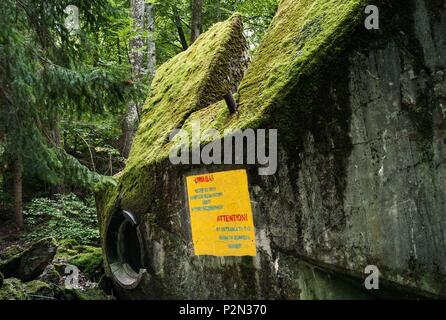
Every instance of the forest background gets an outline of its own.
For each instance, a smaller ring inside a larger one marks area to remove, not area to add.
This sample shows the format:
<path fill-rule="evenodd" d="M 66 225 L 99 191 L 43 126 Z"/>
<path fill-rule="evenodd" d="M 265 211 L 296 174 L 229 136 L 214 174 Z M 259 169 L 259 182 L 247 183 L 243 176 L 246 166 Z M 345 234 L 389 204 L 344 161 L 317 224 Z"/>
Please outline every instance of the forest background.
<path fill-rule="evenodd" d="M 15 242 L 40 239 L 49 235 L 59 241 L 73 240 L 80 244 L 99 245 L 99 236 L 93 193 L 107 184 L 114 184 L 113 175 L 121 171 L 125 164 L 138 123 L 143 104 L 150 91 L 151 82 L 159 66 L 188 47 L 213 24 L 226 19 L 235 12 L 241 13 L 244 20 L 246 37 L 253 55 L 277 8 L 278 0 L 165 0 L 159 1 L 123 0 L 2 0 L 0 6 L 0 249 Z"/>

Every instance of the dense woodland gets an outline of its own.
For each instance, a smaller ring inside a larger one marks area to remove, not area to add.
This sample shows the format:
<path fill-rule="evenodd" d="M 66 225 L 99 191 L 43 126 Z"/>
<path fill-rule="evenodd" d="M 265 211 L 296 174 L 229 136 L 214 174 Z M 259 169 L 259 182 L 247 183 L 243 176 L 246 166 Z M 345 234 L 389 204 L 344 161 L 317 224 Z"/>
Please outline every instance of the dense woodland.
<path fill-rule="evenodd" d="M 125 164 L 145 99 L 150 91 L 150 84 L 158 66 L 190 46 L 201 33 L 217 22 L 227 18 L 235 12 L 240 12 L 244 18 L 246 36 L 253 52 L 277 9 L 277 0 L 173 0 L 154 2 L 139 0 L 126 1 L 122 0 L 6 0 L 1 2 L 0 31 L 0 217 L 0 239 L 39 238 L 40 234 L 50 234 L 60 239 L 75 238 L 82 242 L 93 243 L 98 241 L 95 223 L 94 193 L 106 184 L 114 184 L 112 176 L 122 170 Z"/>

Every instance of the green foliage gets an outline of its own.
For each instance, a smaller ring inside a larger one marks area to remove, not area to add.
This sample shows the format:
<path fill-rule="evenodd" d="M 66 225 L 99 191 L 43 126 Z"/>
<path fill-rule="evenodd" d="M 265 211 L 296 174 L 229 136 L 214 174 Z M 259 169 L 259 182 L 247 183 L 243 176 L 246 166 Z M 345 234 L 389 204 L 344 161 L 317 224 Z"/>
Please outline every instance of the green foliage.
<path fill-rule="evenodd" d="M 47 0 L 43 2 L 35 0 L 21 1 L 5 0 L 0 3 L 0 84 L 0 142 L 2 146 L 3 161 L 15 162 L 22 159 L 25 176 L 35 176 L 52 184 L 64 183 L 91 189 L 99 189 L 103 184 L 113 183 L 112 178 L 105 178 L 87 168 L 65 152 L 58 143 L 56 135 L 60 119 L 75 115 L 104 113 L 123 109 L 130 100 L 139 99 L 144 91 L 143 87 L 130 81 L 131 76 L 130 65 L 126 60 L 118 62 L 113 53 L 104 50 L 110 31 L 117 26 L 126 26 L 129 22 L 125 11 L 108 0 L 76 1 Z M 69 3 L 79 7 L 81 27 L 77 32 L 71 32 L 64 27 L 66 16 L 64 9 Z"/>
<path fill-rule="evenodd" d="M 53 200 L 46 198 L 38 198 L 34 199 L 25 206 L 24 214 L 25 220 L 30 231 L 24 235 L 25 240 L 36 240 L 45 237 L 52 237 L 59 241 L 66 239 L 72 239 L 81 244 L 85 244 L 96 243 L 99 238 L 96 214 L 92 198 L 86 203 L 73 194 L 62 196 L 58 196 Z"/>
<path fill-rule="evenodd" d="M 235 13 L 240 13 L 243 17 L 245 28 L 245 34 L 251 49 L 255 49 L 266 31 L 277 9 L 278 0 L 204 0 L 202 17 L 203 23 L 203 32 L 207 31 L 211 26 L 217 22 L 226 20 Z M 178 32 L 174 20 L 174 7 L 177 10 L 186 39 L 189 41 L 191 29 L 190 31 L 191 8 L 189 0 L 159 0 L 154 2 L 156 10 L 155 31 L 155 40 L 157 48 L 157 61 L 161 64 L 165 62 L 183 50 L 179 38 Z"/>
<path fill-rule="evenodd" d="M 101 115 L 97 116 L 84 117 L 78 120 L 65 119 L 61 123 L 61 134 L 63 137 L 63 144 L 66 152 L 75 157 L 84 165 L 93 171 L 106 175 L 113 175 L 122 170 L 125 160 L 121 155 L 117 147 L 122 132 L 119 117 L 115 115 Z"/>

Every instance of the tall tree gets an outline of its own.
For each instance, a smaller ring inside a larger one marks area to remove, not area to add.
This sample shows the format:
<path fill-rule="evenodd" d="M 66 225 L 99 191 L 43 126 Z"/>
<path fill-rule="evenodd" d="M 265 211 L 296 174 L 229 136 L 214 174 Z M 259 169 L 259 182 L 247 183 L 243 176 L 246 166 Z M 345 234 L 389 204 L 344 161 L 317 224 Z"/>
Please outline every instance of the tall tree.
<path fill-rule="evenodd" d="M 221 21 L 221 0 L 216 0 L 216 16 L 217 21 Z"/>
<path fill-rule="evenodd" d="M 53 133 L 54 125 L 60 116 L 68 117 L 87 113 L 97 113 L 117 110 L 131 98 L 137 95 L 139 90 L 128 82 L 130 73 L 127 66 L 120 66 L 106 60 L 101 51 L 104 44 L 102 36 L 115 22 L 117 11 L 108 0 L 94 0 L 77 2 L 80 16 L 78 29 L 74 31 L 64 25 L 66 1 L 57 0 L 1 0 L 0 5 L 0 83 L 0 143 L 4 146 L 3 161 L 10 164 L 10 170 L 14 175 L 14 189 L 16 221 L 18 229 L 23 226 L 22 205 L 22 181 L 27 176 L 37 177 L 53 185 L 64 183 L 94 189 L 104 183 L 114 183 L 111 178 L 102 176 L 88 169 L 58 145 Z"/>
<path fill-rule="evenodd" d="M 156 47 L 154 39 L 155 21 L 155 6 L 151 3 L 147 3 L 143 0 L 131 0 L 131 12 L 133 23 L 133 35 L 130 41 L 130 55 L 132 67 L 132 81 L 138 83 L 143 83 L 150 85 L 155 73 L 156 67 Z M 127 113 L 123 125 L 122 154 L 126 159 L 129 154 L 142 107 L 143 100 L 136 100 L 129 103 Z"/>
<path fill-rule="evenodd" d="M 145 8 L 145 0 L 131 0 L 131 13 L 133 21 L 133 37 L 130 41 L 130 55 L 132 67 L 132 81 L 137 82 L 141 81 L 144 73 L 144 64 L 143 66 L 144 58 L 144 30 Z M 138 101 L 131 101 L 128 106 L 128 110 L 124 120 L 123 131 L 123 137 L 122 154 L 126 159 L 129 155 L 139 116 L 140 106 Z"/>
<path fill-rule="evenodd" d="M 154 35 L 155 29 L 155 6 L 151 3 L 147 3 L 145 11 L 146 13 L 146 17 L 145 22 L 146 20 L 147 40 L 147 64 L 148 80 L 150 84 L 155 74 L 156 68 L 156 47 Z"/>
<path fill-rule="evenodd" d="M 197 38 L 198 38 L 202 31 L 202 18 L 203 4 L 203 0 L 191 0 L 191 8 L 192 12 L 191 19 L 191 35 L 190 44 L 194 43 Z"/>
<path fill-rule="evenodd" d="M 172 6 L 173 14 L 173 18 L 177 31 L 180 43 L 183 50 L 187 50 L 188 49 L 188 45 L 186 37 L 184 32 L 183 25 L 177 6 L 175 4 Z"/>

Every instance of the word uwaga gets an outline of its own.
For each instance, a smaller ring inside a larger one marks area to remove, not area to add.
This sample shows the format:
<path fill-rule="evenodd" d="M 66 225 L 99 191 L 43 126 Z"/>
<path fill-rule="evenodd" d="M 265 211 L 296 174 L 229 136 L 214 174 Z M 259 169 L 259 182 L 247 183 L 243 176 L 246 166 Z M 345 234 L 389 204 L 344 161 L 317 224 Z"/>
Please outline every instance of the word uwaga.
<path fill-rule="evenodd" d="M 170 134 L 169 138 L 174 144 L 170 151 L 169 156 L 171 163 L 175 165 L 180 164 L 186 165 L 191 164 L 219 165 L 220 164 L 230 165 L 237 164 L 258 165 L 262 166 L 258 169 L 259 175 L 274 175 L 277 170 L 277 162 L 278 158 L 277 149 L 277 129 L 265 130 L 266 129 L 225 130 L 222 139 L 219 132 L 215 129 L 209 129 L 201 133 L 200 121 L 191 121 L 191 135 L 187 130 L 181 129 L 176 129 Z M 201 148 L 201 141 L 211 141 L 206 145 Z"/>

